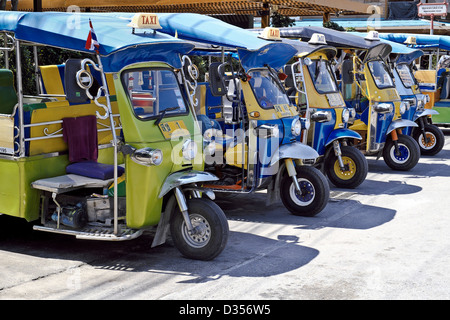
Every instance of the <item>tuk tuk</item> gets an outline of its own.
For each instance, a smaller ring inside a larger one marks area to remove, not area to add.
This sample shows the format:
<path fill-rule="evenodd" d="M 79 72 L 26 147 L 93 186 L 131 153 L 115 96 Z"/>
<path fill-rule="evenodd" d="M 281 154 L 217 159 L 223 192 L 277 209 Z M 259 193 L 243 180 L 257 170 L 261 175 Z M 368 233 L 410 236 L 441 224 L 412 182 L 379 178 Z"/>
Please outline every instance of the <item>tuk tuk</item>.
<path fill-rule="evenodd" d="M 431 98 L 427 95 L 423 94 L 420 90 L 419 85 L 414 75 L 414 61 L 423 55 L 423 51 L 416 49 L 415 50 L 408 48 L 404 45 L 392 43 L 393 48 L 390 60 L 397 90 L 403 101 L 407 102 L 410 106 L 401 118 L 412 120 L 418 124 L 417 128 L 407 127 L 403 129 L 403 133 L 411 136 L 416 140 L 423 155 L 435 155 L 441 151 L 445 142 L 445 136 L 439 127 L 432 123 L 432 116 L 438 115 L 439 112 L 430 108 L 424 108 Z"/>
<path fill-rule="evenodd" d="M 354 147 L 362 138 L 360 134 L 348 128 L 349 123 L 354 120 L 356 113 L 353 108 L 348 108 L 345 104 L 342 94 L 339 90 L 332 64 L 337 53 L 334 47 L 328 46 L 323 35 L 315 33 L 307 43 L 303 41 L 284 39 L 297 48 L 297 61 L 285 67 L 285 71 L 288 76 L 285 81 L 285 85 L 288 89 L 288 94 L 297 106 L 301 117 L 312 120 L 309 130 L 305 130 L 301 138 L 302 142 L 311 146 L 319 153 L 320 157 L 317 164 L 335 186 L 343 188 L 356 188 L 365 180 L 368 170 L 367 160 L 360 150 Z"/>
<path fill-rule="evenodd" d="M 418 127 L 415 122 L 401 118 L 407 107 L 406 103 L 402 102 L 393 82 L 392 74 L 385 61 L 391 51 L 391 46 L 380 41 L 376 32 L 369 32 L 368 36 L 364 38 L 344 32 L 318 27 L 301 27 L 296 31 L 302 39 L 309 40 L 315 32 L 324 34 L 327 44 L 337 47 L 339 64 L 336 68 L 341 84 L 341 90 L 347 106 L 356 110 L 356 116 L 353 122 L 349 124 L 348 128 L 357 132 L 363 137 L 362 143 L 355 144 L 366 156 L 382 156 L 386 164 L 394 170 L 410 170 L 417 164 L 420 157 L 420 152 L 417 142 L 411 137 L 401 133 L 401 129 L 407 127 Z"/>
<path fill-rule="evenodd" d="M 329 198 L 329 186 L 324 175 L 313 166 L 319 155 L 314 149 L 298 141 L 297 138 L 306 126 L 306 122 L 299 118 L 298 113 L 290 101 L 278 76 L 278 72 L 296 54 L 296 49 L 278 40 L 262 39 L 252 32 L 233 26 L 214 18 L 193 14 L 158 14 L 163 31 L 173 35 L 177 33 L 178 37 L 196 42 L 196 54 L 211 57 L 208 73 L 209 81 L 197 84 L 196 96 L 199 101 L 199 115 L 205 128 L 212 130 L 216 147 L 215 154 L 206 161 L 205 170 L 218 176 L 220 180 L 202 186 L 219 193 L 229 194 L 238 193 L 251 193 L 261 190 L 267 190 L 268 195 L 266 205 L 281 200 L 284 205 L 292 214 L 302 216 L 314 216 L 324 209 Z M 220 61 L 212 62 L 215 56 Z M 272 28 L 269 33 L 277 31 Z"/>
<path fill-rule="evenodd" d="M 213 201 L 214 193 L 198 189 L 203 183 L 218 180 L 213 174 L 204 171 L 203 150 L 205 146 L 196 121 L 188 93 L 181 55 L 188 54 L 195 46 L 160 32 L 156 14 L 137 14 L 129 21 L 110 14 L 79 14 L 79 27 L 71 27 L 67 24 L 73 16 L 67 13 L 0 12 L 0 29 L 4 36 L 3 51 L 16 53 L 15 75 L 10 69 L 1 69 L 0 154 L 0 213 L 25 219 L 34 223 L 34 230 L 72 235 L 79 239 L 119 241 L 133 239 L 141 235 L 146 229 L 157 226 L 152 246 L 164 244 L 169 232 L 176 248 L 185 256 L 192 259 L 211 260 L 221 253 L 227 242 L 229 230 L 227 220 L 223 212 Z M 76 53 L 82 57 L 39 67 L 38 55 L 34 59 L 38 81 L 37 95 L 30 96 L 23 92 L 24 81 L 29 81 L 30 75 L 22 74 L 21 50 L 26 46 L 59 48 Z"/>
<path fill-rule="evenodd" d="M 439 127 L 446 127 L 450 126 L 450 37 L 443 35 L 405 34 L 394 34 L 380 33 L 380 37 L 387 40 L 399 43 L 404 44 L 413 49 L 422 50 L 424 53 L 421 58 L 414 71 L 414 75 L 418 83 L 420 91 L 429 97 L 424 109 L 432 109 L 438 112 L 431 115 L 431 122 Z"/>

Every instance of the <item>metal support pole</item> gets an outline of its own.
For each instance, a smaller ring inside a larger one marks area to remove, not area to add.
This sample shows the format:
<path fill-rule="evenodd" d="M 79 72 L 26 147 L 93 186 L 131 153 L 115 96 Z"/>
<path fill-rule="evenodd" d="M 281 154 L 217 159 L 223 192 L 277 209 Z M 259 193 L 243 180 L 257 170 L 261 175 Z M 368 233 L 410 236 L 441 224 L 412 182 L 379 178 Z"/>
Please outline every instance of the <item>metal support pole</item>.
<path fill-rule="evenodd" d="M 430 35 L 433 35 L 434 31 L 433 28 L 434 30 L 434 16 L 435 15 L 431 14 L 430 27 Z"/>
<path fill-rule="evenodd" d="M 101 71 L 102 83 L 104 90 L 109 116 L 113 139 L 112 143 L 114 148 L 114 183 L 115 189 L 113 201 L 114 201 L 114 234 L 117 235 L 118 233 L 118 194 L 117 190 L 118 170 L 118 156 L 117 158 L 118 150 L 118 144 L 114 122 L 109 92 L 106 77 L 103 68 L 100 56 L 101 55 L 97 54 L 98 65 Z"/>
<path fill-rule="evenodd" d="M 19 128 L 20 132 L 19 139 L 19 157 L 25 156 L 25 145 L 24 140 L 25 136 L 24 131 L 24 125 L 23 102 L 23 95 L 22 76 L 21 61 L 20 46 L 20 42 L 18 39 L 15 43 L 16 57 L 16 73 L 17 89 L 18 101 L 19 123 Z"/>

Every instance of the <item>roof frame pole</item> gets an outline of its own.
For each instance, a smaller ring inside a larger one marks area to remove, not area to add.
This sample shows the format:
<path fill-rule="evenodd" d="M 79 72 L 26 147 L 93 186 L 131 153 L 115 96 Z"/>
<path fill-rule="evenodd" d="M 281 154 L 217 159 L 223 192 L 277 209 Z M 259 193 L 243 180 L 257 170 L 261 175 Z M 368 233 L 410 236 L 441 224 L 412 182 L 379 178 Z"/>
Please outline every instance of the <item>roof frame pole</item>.
<path fill-rule="evenodd" d="M 9 54 L 8 50 L 4 50 L 3 53 L 4 51 L 5 63 L 5 68 L 8 69 L 9 69 Z M 7 46 L 7 37 L 6 33 L 3 33 L 3 37 L 4 45 L 5 49 Z"/>
<path fill-rule="evenodd" d="M 261 27 L 264 28 L 269 26 L 270 24 L 270 10 L 269 3 L 265 2 L 263 4 L 263 9 L 260 14 L 261 14 Z"/>
<path fill-rule="evenodd" d="M 18 102 L 19 120 L 19 132 L 20 130 L 19 139 L 19 157 L 25 157 L 24 132 L 24 124 L 23 101 L 23 94 L 22 75 L 21 60 L 20 45 L 20 41 L 16 39 L 15 43 L 16 57 L 16 74 Z"/>
<path fill-rule="evenodd" d="M 39 95 L 42 94 L 41 84 L 40 77 L 39 68 L 38 57 L 37 46 L 35 45 L 33 45 L 33 50 L 35 73 L 35 78 L 37 94 Z"/>

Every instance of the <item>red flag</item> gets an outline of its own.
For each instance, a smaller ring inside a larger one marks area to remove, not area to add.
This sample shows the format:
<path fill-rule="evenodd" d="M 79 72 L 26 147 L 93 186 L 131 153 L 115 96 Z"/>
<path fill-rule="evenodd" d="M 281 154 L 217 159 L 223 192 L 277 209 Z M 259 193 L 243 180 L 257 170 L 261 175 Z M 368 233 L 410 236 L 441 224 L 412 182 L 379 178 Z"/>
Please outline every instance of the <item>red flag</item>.
<path fill-rule="evenodd" d="M 99 44 L 95 33 L 93 28 L 91 20 L 89 19 L 90 30 L 88 36 L 85 47 L 88 50 L 95 50 L 97 53 L 98 55 L 99 51 Z"/>

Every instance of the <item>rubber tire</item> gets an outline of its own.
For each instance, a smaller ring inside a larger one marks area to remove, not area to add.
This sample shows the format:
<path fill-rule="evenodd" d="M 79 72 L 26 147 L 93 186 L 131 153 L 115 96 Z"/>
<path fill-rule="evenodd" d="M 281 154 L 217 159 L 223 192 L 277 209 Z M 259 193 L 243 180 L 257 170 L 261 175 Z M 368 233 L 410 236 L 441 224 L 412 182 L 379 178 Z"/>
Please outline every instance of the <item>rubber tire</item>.
<path fill-rule="evenodd" d="M 213 259 L 221 253 L 225 247 L 228 239 L 229 229 L 227 218 L 221 208 L 211 200 L 206 198 L 197 198 L 187 200 L 188 211 L 190 216 L 195 215 L 200 215 L 206 220 L 211 232 L 209 238 L 209 240 L 205 246 L 198 248 L 193 246 L 186 241 L 183 235 L 183 228 L 186 233 L 187 231 L 183 217 L 178 207 L 176 207 L 172 215 L 170 223 L 170 230 L 172 239 L 175 246 L 180 252 L 184 256 L 191 259 L 208 261 Z"/>
<path fill-rule="evenodd" d="M 326 178 L 321 171 L 313 167 L 307 166 L 297 166 L 296 168 L 298 180 L 305 179 L 314 186 L 314 198 L 312 202 L 306 205 L 298 205 L 291 199 L 290 190 L 291 186 L 295 188 L 292 178 L 286 172 L 281 180 L 280 191 L 280 196 L 283 204 L 293 215 L 311 217 L 321 212 L 325 207 L 329 199 L 330 189 L 328 182 Z"/>
<path fill-rule="evenodd" d="M 419 129 L 421 128 L 415 128 L 412 135 L 414 139 L 418 142 L 421 154 L 424 155 L 428 155 L 430 156 L 435 155 L 441 151 L 444 145 L 445 139 L 445 137 L 441 129 L 436 126 L 432 124 L 426 124 L 425 127 L 425 134 L 429 133 L 435 136 L 436 141 L 434 145 L 431 149 L 426 149 L 422 147 L 420 142 L 422 135 L 422 130 Z"/>
<path fill-rule="evenodd" d="M 416 140 L 414 140 L 411 136 L 400 134 L 398 134 L 398 143 L 403 145 L 408 149 L 410 156 L 406 162 L 402 164 L 396 162 L 391 158 L 390 153 L 391 149 L 395 147 L 390 135 L 387 139 L 385 145 L 383 149 L 383 158 L 385 162 L 391 169 L 399 171 L 408 171 L 412 169 L 418 162 L 420 158 L 420 149 Z"/>
<path fill-rule="evenodd" d="M 358 187 L 365 179 L 367 175 L 368 171 L 368 163 L 366 158 L 361 151 L 353 147 L 349 146 L 341 146 L 341 152 L 343 157 L 347 157 L 351 159 L 355 165 L 356 169 L 355 174 L 351 178 L 347 180 L 339 178 L 336 174 L 334 169 L 335 165 L 338 160 L 337 156 L 334 153 L 332 149 L 328 156 L 325 160 L 324 163 L 324 170 L 326 174 L 329 179 L 336 187 L 343 188 L 347 188 L 352 189 Z"/>

